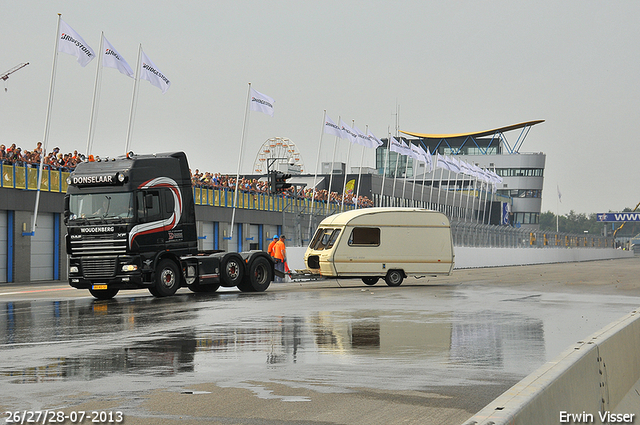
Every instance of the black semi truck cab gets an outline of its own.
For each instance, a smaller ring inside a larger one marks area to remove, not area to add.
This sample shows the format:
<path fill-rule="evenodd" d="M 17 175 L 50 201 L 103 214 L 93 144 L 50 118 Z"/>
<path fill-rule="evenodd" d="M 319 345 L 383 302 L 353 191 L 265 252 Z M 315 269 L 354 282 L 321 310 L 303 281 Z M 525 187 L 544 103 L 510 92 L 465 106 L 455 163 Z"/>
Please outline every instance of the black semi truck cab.
<path fill-rule="evenodd" d="M 180 287 L 185 286 L 195 292 L 214 292 L 221 286 L 236 287 L 245 292 L 266 290 L 274 277 L 274 263 L 270 256 L 263 251 L 235 252 L 214 251 L 198 252 L 197 245 L 195 207 L 187 158 L 184 152 L 148 155 L 136 155 L 132 153 L 116 158 L 80 163 L 69 176 L 64 215 L 67 228 L 66 249 L 69 256 L 69 284 L 76 288 L 89 290 L 97 299 L 111 299 L 121 290 L 146 288 L 156 297 L 172 296 Z"/>

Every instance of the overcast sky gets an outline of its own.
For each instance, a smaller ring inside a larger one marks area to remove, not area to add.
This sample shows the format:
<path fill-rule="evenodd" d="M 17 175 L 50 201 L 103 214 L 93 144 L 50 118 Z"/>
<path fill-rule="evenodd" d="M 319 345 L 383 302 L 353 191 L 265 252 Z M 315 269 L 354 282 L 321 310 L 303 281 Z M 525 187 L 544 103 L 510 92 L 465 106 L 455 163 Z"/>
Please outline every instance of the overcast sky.
<path fill-rule="evenodd" d="M 97 52 L 101 32 L 135 69 L 138 44 L 172 83 L 165 94 L 144 80 L 140 85 L 131 149 L 140 153 L 185 150 L 194 169 L 232 174 L 236 173 L 248 85 L 276 100 L 274 118 L 254 111 L 249 116 L 242 172 L 250 173 L 261 144 L 270 137 L 288 137 L 299 147 L 307 172 L 314 173 L 324 109 L 333 120 L 340 118 L 364 130 L 366 126 L 380 139 L 395 127 L 397 108 L 401 130 L 433 134 L 475 132 L 537 119 L 546 121 L 532 128 L 520 152 L 544 152 L 547 156 L 542 209 L 565 214 L 572 210 L 584 213 L 617 211 L 640 202 L 636 173 L 640 148 L 638 109 L 640 89 L 640 1 L 575 1 L 539 0 L 535 2 L 493 1 L 242 1 L 120 1 L 1 0 L 0 13 L 0 74 L 22 62 L 31 63 L 0 84 L 0 142 L 32 149 L 43 138 L 56 35 L 57 13 Z M 65 152 L 86 149 L 97 59 L 82 69 L 73 56 L 59 53 L 49 143 Z M 106 67 L 103 73 L 93 152 L 104 157 L 124 154 L 134 80 Z M 326 135 L 322 139 L 321 161 L 330 161 L 335 137 Z M 339 143 L 338 160 L 346 161 L 348 141 Z M 352 165 L 359 165 L 359 147 L 351 152 Z M 365 165 L 374 166 L 373 149 L 365 156 Z M 519 131 L 505 133 L 511 145 L 518 138 Z M 557 186 L 563 196 L 557 210 Z"/>

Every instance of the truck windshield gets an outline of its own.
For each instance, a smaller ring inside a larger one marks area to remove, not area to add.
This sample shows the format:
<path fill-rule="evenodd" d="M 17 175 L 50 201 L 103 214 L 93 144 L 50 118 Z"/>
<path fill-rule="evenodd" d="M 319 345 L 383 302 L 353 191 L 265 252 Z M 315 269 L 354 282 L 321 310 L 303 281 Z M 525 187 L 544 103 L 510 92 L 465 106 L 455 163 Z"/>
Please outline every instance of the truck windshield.
<path fill-rule="evenodd" d="M 334 244 L 340 232 L 340 229 L 323 228 L 319 228 L 316 233 L 309 247 L 316 250 L 330 249 Z"/>
<path fill-rule="evenodd" d="M 69 220 L 86 219 L 111 219 L 115 218 L 124 219 L 132 219 L 134 216 L 134 199 L 132 193 L 128 192 L 124 193 L 72 194 L 69 198 Z"/>

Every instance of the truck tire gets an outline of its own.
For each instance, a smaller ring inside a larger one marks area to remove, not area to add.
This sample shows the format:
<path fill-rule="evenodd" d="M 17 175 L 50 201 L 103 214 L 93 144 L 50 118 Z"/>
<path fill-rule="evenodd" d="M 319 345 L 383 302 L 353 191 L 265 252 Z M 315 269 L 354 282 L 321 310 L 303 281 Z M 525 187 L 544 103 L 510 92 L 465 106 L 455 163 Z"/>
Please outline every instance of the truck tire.
<path fill-rule="evenodd" d="M 89 290 L 92 296 L 99 300 L 105 300 L 112 299 L 119 291 L 119 289 L 116 289 L 113 288 L 104 290 L 99 290 L 89 289 Z"/>
<path fill-rule="evenodd" d="M 272 263 L 267 259 L 263 257 L 259 257 L 250 263 L 250 264 L 248 273 L 243 282 L 243 287 L 249 287 L 252 292 L 264 292 L 269 286 L 273 279 L 274 275 Z"/>
<path fill-rule="evenodd" d="M 374 285 L 379 281 L 379 277 L 363 277 L 362 280 L 365 284 L 370 286 Z"/>
<path fill-rule="evenodd" d="M 173 295 L 180 288 L 181 282 L 181 275 L 179 267 L 172 260 L 166 259 L 162 259 L 159 263 L 156 269 L 154 287 L 150 292 L 157 297 L 164 297 Z"/>
<path fill-rule="evenodd" d="M 215 292 L 219 289 L 220 285 L 218 284 L 211 284 L 203 285 L 198 282 L 197 282 L 188 286 L 188 287 L 192 292 L 197 293 L 211 293 Z"/>
<path fill-rule="evenodd" d="M 396 287 L 401 285 L 403 281 L 404 277 L 404 274 L 402 270 L 389 270 L 386 276 L 385 277 L 385 281 L 388 286 L 392 287 Z"/>
<path fill-rule="evenodd" d="M 224 284 L 223 286 L 238 286 L 242 282 L 244 273 L 243 262 L 240 256 L 235 255 L 231 255 L 223 259 L 221 263 L 221 278 Z"/>

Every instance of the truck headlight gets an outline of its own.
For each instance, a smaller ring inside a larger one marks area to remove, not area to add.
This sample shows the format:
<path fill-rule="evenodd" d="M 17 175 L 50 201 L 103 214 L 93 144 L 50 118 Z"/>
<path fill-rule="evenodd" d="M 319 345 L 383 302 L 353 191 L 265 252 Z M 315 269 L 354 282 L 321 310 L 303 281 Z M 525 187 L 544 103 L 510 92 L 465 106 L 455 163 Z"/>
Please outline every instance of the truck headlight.
<path fill-rule="evenodd" d="M 79 271 L 78 267 L 76 266 L 70 266 L 69 271 L 71 273 L 78 273 Z"/>
<path fill-rule="evenodd" d="M 134 265 L 130 264 L 128 265 L 123 265 L 122 267 L 122 271 L 125 272 L 136 271 L 137 269 L 137 265 Z"/>

